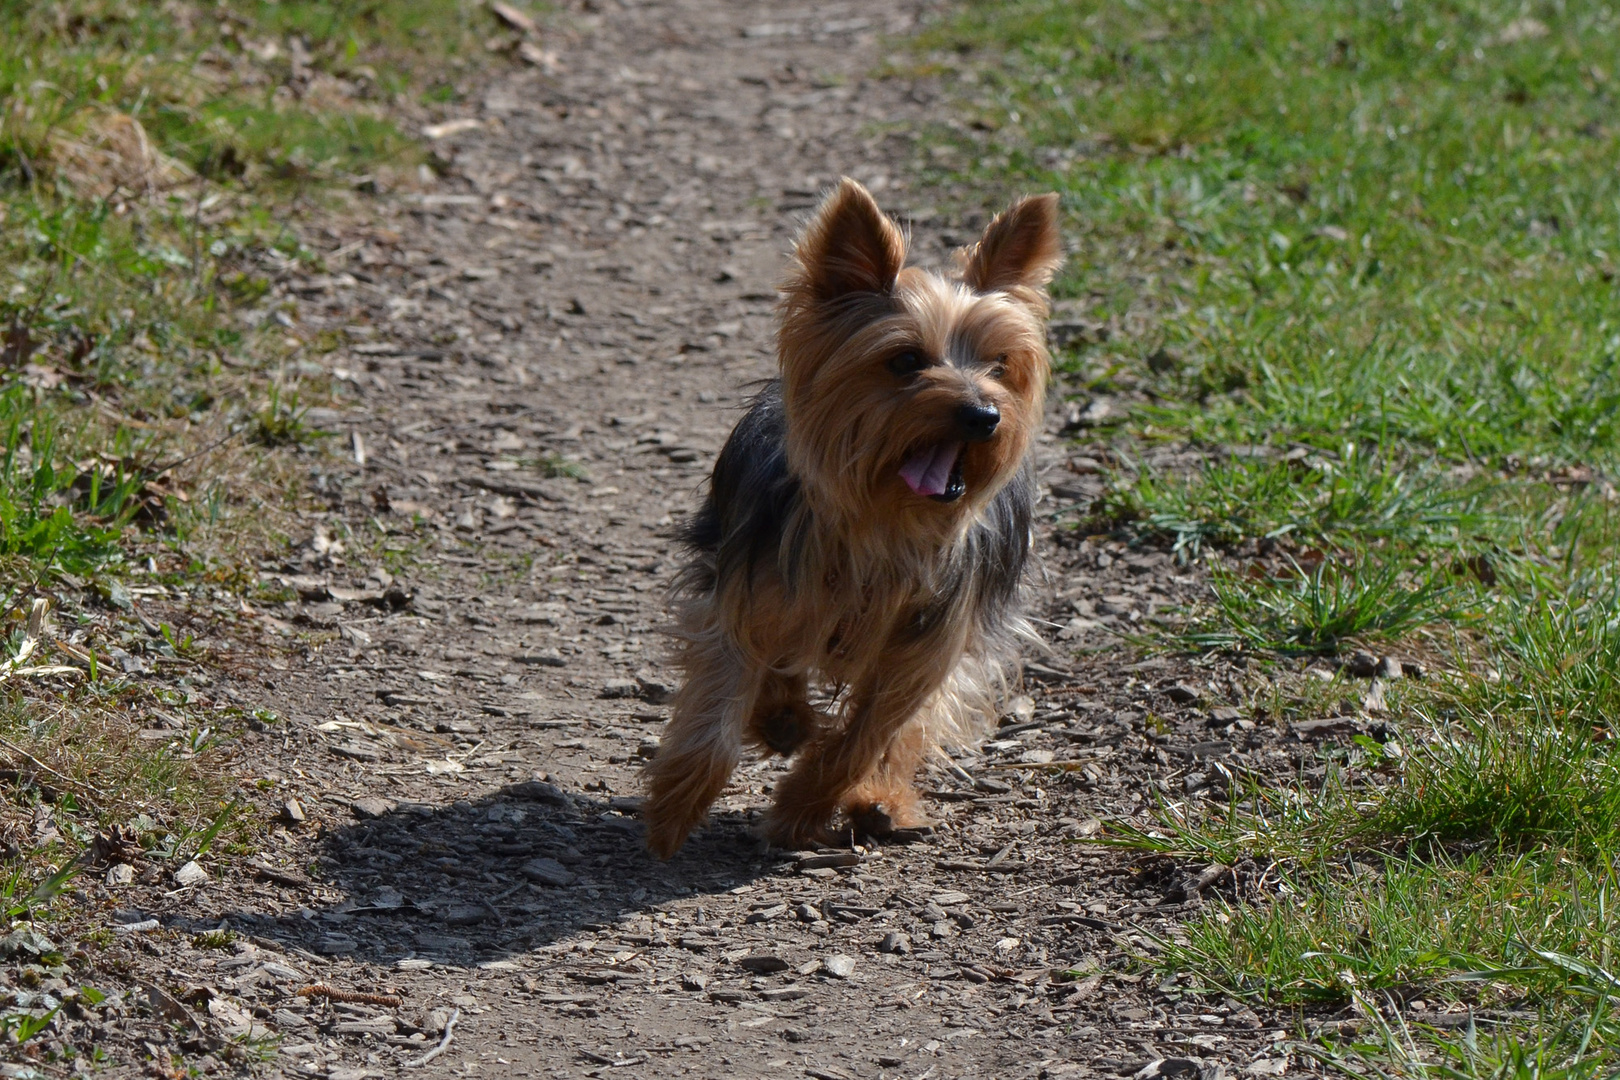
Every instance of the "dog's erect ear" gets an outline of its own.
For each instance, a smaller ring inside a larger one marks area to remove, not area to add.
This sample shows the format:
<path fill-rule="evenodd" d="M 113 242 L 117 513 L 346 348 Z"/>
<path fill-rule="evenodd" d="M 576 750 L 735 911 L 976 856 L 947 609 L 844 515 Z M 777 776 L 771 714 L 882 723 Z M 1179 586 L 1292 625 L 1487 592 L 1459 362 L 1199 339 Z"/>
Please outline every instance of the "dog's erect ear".
<path fill-rule="evenodd" d="M 905 239 L 896 225 L 883 214 L 868 191 L 856 181 L 844 177 L 834 191 L 827 196 L 800 237 L 796 247 L 797 277 L 817 300 L 831 300 L 850 293 L 865 292 L 887 293 L 892 290 L 906 255 Z"/>
<path fill-rule="evenodd" d="M 963 252 L 962 274 L 964 282 L 977 291 L 988 292 L 1022 286 L 1039 290 L 1048 283 L 1062 260 L 1058 226 L 1058 195 L 1050 193 L 1025 198 L 1017 202 L 991 222 L 978 242 Z"/>

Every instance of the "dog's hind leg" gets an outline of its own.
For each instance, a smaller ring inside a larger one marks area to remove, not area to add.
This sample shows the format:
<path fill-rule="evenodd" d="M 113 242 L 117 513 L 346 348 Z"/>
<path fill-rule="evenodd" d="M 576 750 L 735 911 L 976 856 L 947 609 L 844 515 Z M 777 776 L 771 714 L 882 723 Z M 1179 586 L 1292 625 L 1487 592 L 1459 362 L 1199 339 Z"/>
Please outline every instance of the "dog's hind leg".
<path fill-rule="evenodd" d="M 672 705 L 672 715 L 656 755 L 645 771 L 646 797 L 641 814 L 647 825 L 647 846 L 662 860 L 672 857 L 694 827 L 702 821 L 738 763 L 743 745 L 744 725 L 753 712 L 758 680 L 738 652 L 717 628 L 704 634 L 687 640 L 682 660 L 686 678 Z"/>

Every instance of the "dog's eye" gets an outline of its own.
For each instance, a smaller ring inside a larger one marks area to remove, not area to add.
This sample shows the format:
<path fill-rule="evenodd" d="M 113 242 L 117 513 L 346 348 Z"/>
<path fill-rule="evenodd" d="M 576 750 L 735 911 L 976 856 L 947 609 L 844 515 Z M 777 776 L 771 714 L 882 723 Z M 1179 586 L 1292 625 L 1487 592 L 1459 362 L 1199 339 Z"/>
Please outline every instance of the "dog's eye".
<path fill-rule="evenodd" d="M 990 376 L 996 379 L 1000 379 L 1004 377 L 1006 373 L 1006 354 L 1001 354 L 994 358 L 990 371 Z"/>
<path fill-rule="evenodd" d="M 889 370 L 896 375 L 907 376 L 915 374 L 928 366 L 928 362 L 924 356 L 915 350 L 907 350 L 896 355 L 889 360 L 888 365 Z"/>

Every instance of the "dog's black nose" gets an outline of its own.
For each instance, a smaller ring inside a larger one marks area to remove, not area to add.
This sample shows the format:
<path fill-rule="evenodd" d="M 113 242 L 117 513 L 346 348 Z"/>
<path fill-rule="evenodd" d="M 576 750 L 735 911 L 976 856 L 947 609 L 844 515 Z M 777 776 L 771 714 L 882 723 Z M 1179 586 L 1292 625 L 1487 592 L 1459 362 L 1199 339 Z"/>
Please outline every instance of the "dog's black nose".
<path fill-rule="evenodd" d="M 999 423 L 1000 415 L 996 406 L 985 404 L 964 404 L 957 411 L 957 419 L 962 437 L 969 441 L 985 441 L 992 437 Z"/>

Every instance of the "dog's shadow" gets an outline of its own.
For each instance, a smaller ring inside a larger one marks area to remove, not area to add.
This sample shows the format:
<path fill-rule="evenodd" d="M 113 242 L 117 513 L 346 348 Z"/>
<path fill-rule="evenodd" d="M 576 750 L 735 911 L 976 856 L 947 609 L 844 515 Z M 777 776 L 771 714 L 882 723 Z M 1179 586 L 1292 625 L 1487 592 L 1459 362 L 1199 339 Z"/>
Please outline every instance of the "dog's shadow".
<path fill-rule="evenodd" d="M 532 781 L 511 785 L 477 801 L 438 806 L 404 803 L 371 818 L 327 832 L 321 842 L 319 893 L 340 898 L 283 913 L 237 912 L 232 923 L 278 943 L 380 965 L 415 959 L 452 964 L 480 964 L 537 949 L 583 931 L 605 929 L 629 915 L 682 899 L 728 892 L 770 872 L 780 858 L 751 834 L 742 814 L 719 814 L 667 864 L 654 858 L 644 849 L 642 824 L 627 803 L 564 792 L 547 783 Z"/>

